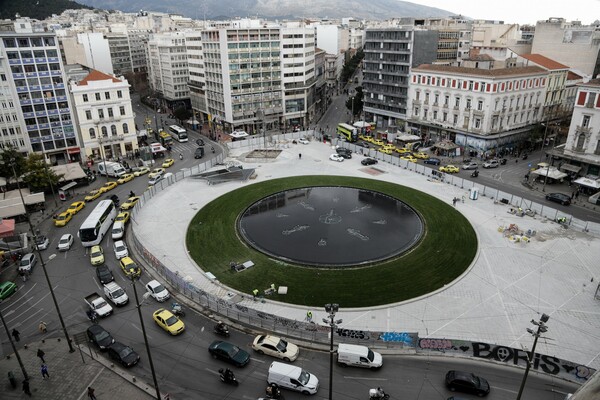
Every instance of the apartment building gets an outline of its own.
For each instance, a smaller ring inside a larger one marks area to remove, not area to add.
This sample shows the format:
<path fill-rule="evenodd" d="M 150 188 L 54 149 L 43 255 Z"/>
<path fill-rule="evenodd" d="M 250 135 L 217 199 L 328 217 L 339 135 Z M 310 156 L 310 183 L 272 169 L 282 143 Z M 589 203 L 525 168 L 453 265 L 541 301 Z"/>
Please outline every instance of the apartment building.
<path fill-rule="evenodd" d="M 575 171 L 591 179 L 585 180 L 577 180 L 576 183 L 597 191 L 600 184 L 597 180 L 600 176 L 600 78 L 578 85 L 577 96 L 566 143 L 563 147 L 556 148 L 551 152 L 555 156 L 565 160 L 571 165 L 576 167 Z"/>
<path fill-rule="evenodd" d="M 573 108 L 567 108 L 567 80 L 569 71 L 569 67 L 539 54 L 524 54 L 516 58 L 518 63 L 527 66 L 531 65 L 540 67 L 544 69 L 548 72 L 548 78 L 546 82 L 546 96 L 543 107 L 543 119 L 548 121 L 563 118 L 572 114 Z"/>
<path fill-rule="evenodd" d="M 122 157 L 134 152 L 138 147 L 134 116 L 129 93 L 129 83 L 122 77 L 118 78 L 93 69 L 80 67 L 70 70 L 70 92 L 76 112 L 76 118 L 81 136 L 86 159 L 101 160 Z"/>
<path fill-rule="evenodd" d="M 22 151 L 42 152 L 52 165 L 80 161 L 80 145 L 73 117 L 73 109 L 67 92 L 66 81 L 57 38 L 54 33 L 35 32 L 31 29 L 21 29 L 19 33 L 0 31 L 0 53 L 7 64 L 2 70 L 9 72 L 1 83 L 8 91 L 4 94 L 6 109 L 2 109 L 4 121 L 7 117 L 12 121 L 3 123 L 2 138 L 5 138 L 4 128 L 8 133 L 8 137 L 14 145 L 17 140 L 18 148 Z M 17 129 L 15 117 L 20 121 L 20 133 Z M 14 99 L 19 99 L 15 104 Z"/>
<path fill-rule="evenodd" d="M 188 86 L 189 76 L 189 70 L 186 43 L 186 32 L 170 32 L 151 34 L 148 43 L 148 78 L 151 89 L 159 93 L 168 106 L 172 108 L 189 101 L 190 95 L 190 91 Z"/>
<path fill-rule="evenodd" d="M 194 111 L 194 119 L 199 122 L 203 121 L 208 112 L 206 101 L 206 84 L 203 49 L 202 42 L 202 35 L 201 31 L 187 32 L 186 40 L 186 44 L 188 60 L 189 74 L 189 79 L 188 84 L 190 95 L 191 106 Z"/>
<path fill-rule="evenodd" d="M 427 64 L 412 69 L 410 78 L 408 126 L 412 131 L 420 133 L 424 139 L 453 141 L 465 151 L 476 151 L 479 155 L 496 150 L 511 148 L 521 141 L 528 139 L 534 126 L 542 121 L 548 75 L 545 69 L 535 66 L 486 70 L 482 69 L 434 65 Z"/>
<path fill-rule="evenodd" d="M 0 150 L 11 147 L 22 153 L 28 153 L 31 149 L 23 119 L 21 115 L 19 97 L 14 88 L 12 80 L 12 73 L 4 47 L 0 53 Z"/>
<path fill-rule="evenodd" d="M 103 33 L 97 32 L 79 32 L 73 30 L 71 31 L 62 31 L 58 37 L 60 44 L 63 61 L 64 64 L 79 64 L 87 66 L 109 74 L 113 74 L 113 65 L 111 61 L 111 50 L 109 45 L 109 41 L 105 38 Z"/>
<path fill-rule="evenodd" d="M 406 118 L 408 103 L 409 77 L 411 67 L 424 63 L 430 63 L 436 60 L 437 54 L 437 32 L 416 28 L 412 25 L 400 26 L 392 26 L 385 25 L 366 29 L 366 39 L 364 48 L 363 73 L 364 112 L 366 120 L 375 122 L 378 128 L 398 128 Z"/>

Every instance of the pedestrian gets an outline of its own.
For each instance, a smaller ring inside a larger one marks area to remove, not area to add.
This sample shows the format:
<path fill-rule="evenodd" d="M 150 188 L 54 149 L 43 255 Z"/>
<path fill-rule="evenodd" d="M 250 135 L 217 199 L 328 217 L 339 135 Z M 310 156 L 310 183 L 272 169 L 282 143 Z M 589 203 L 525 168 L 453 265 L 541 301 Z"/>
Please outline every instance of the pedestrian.
<path fill-rule="evenodd" d="M 45 358 L 44 360 L 45 352 L 43 350 L 39 349 L 37 351 L 37 356 L 39 357 L 43 364 L 45 364 Z"/>
<path fill-rule="evenodd" d="M 22 391 L 26 394 L 30 396 L 32 395 L 31 393 L 28 379 L 26 379 L 22 381 Z"/>
<path fill-rule="evenodd" d="M 95 395 L 94 393 L 95 391 L 96 390 L 91 387 L 88 387 L 88 393 L 87 393 L 90 400 L 97 400 Z"/>
<path fill-rule="evenodd" d="M 258 289 L 254 289 L 253 292 L 253 299 L 256 300 L 256 298 L 258 295 L 259 294 L 259 290 Z"/>
<path fill-rule="evenodd" d="M 20 332 L 18 330 L 14 329 L 13 328 L 12 335 L 14 337 L 15 341 L 19 342 L 20 340 Z"/>
<path fill-rule="evenodd" d="M 455 196 L 452 201 L 454 208 L 456 205 L 457 199 Z"/>
<path fill-rule="evenodd" d="M 300 152 L 299 154 L 299 158 L 300 160 L 302 156 Z"/>
<path fill-rule="evenodd" d="M 48 372 L 48 368 L 46 364 L 41 364 L 41 368 L 40 369 L 42 376 L 44 380 L 47 378 L 49 379 L 50 377 Z"/>
<path fill-rule="evenodd" d="M 307 311 L 306 318 L 308 322 L 312 322 L 312 320 L 313 316 L 311 311 L 309 311 L 311 310 Z"/>
<path fill-rule="evenodd" d="M 38 327 L 39 331 L 42 333 L 46 333 L 47 331 L 47 324 L 43 321 L 41 321 Z"/>

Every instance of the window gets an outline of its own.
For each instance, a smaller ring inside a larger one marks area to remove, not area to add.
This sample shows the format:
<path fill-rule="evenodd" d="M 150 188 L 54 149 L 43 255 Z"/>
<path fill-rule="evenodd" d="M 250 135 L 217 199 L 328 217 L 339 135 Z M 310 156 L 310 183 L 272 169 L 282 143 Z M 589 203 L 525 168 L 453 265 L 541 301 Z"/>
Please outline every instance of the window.
<path fill-rule="evenodd" d="M 105 99 L 108 100 L 110 99 L 110 92 L 105 92 Z"/>
<path fill-rule="evenodd" d="M 453 115 L 453 123 L 456 124 L 458 123 L 458 115 L 454 114 L 456 115 Z"/>
<path fill-rule="evenodd" d="M 582 127 L 585 128 L 589 127 L 590 119 L 591 121 L 591 116 L 587 115 L 584 115 L 582 121 Z"/>
<path fill-rule="evenodd" d="M 443 122 L 446 122 L 447 121 L 447 117 L 448 115 L 445 111 L 443 114 Z"/>
<path fill-rule="evenodd" d="M 90 128 L 89 131 L 89 135 L 91 139 L 95 139 L 96 137 L 96 133 L 94 128 Z"/>
<path fill-rule="evenodd" d="M 88 96 L 87 94 L 83 94 L 83 100 L 84 102 L 88 102 Z"/>
<path fill-rule="evenodd" d="M 482 111 L 483 109 L 483 100 L 478 100 L 477 109 L 477 110 Z"/>
<path fill-rule="evenodd" d="M 101 96 L 100 93 L 95 93 L 95 98 L 98 102 L 99 101 L 101 100 Z"/>
<path fill-rule="evenodd" d="M 471 109 L 471 99 L 467 99 L 466 102 L 466 109 L 469 110 Z"/>
<path fill-rule="evenodd" d="M 123 96 L 122 95 L 122 91 L 118 90 L 120 91 L 117 91 L 117 96 L 120 100 Z"/>
<path fill-rule="evenodd" d="M 433 120 L 437 120 L 438 116 L 437 113 L 438 115 L 437 111 L 434 110 L 433 113 Z"/>
<path fill-rule="evenodd" d="M 98 115 L 99 119 L 104 119 L 104 110 L 102 109 L 98 109 Z"/>
<path fill-rule="evenodd" d="M 129 133 L 128 125 L 125 122 L 122 127 L 123 127 L 123 131 L 125 134 Z"/>
<path fill-rule="evenodd" d="M 104 125 L 101 129 L 102 135 L 103 137 L 107 137 L 108 136 L 108 132 L 106 127 Z"/>
<path fill-rule="evenodd" d="M 120 115 L 123 116 L 125 115 L 125 108 L 124 106 L 120 106 L 119 111 L 120 109 Z"/>
<path fill-rule="evenodd" d="M 419 117 L 419 113 L 420 111 L 419 107 L 415 107 L 414 111 L 414 115 L 418 117 Z"/>
<path fill-rule="evenodd" d="M 475 118 L 474 123 L 474 128 L 476 129 L 480 129 L 481 125 L 481 119 L 479 118 Z"/>
<path fill-rule="evenodd" d="M 115 125 L 111 125 L 111 135 L 117 135 L 117 129 Z"/>
<path fill-rule="evenodd" d="M 86 118 L 87 120 L 91 120 L 92 119 L 92 115 L 91 110 L 86 110 L 85 112 Z"/>
<path fill-rule="evenodd" d="M 460 97 L 455 97 L 455 107 L 458 108 L 460 107 Z"/>
<path fill-rule="evenodd" d="M 585 142 L 585 136 L 587 136 L 583 133 L 581 133 L 578 137 L 576 145 L 576 150 L 583 150 Z"/>
<path fill-rule="evenodd" d="M 447 95 L 445 96 L 444 105 L 446 107 L 448 107 L 449 103 L 449 96 Z"/>
<path fill-rule="evenodd" d="M 111 108 L 109 108 L 107 109 L 108 113 L 108 117 L 110 118 L 114 117 L 113 109 Z"/>

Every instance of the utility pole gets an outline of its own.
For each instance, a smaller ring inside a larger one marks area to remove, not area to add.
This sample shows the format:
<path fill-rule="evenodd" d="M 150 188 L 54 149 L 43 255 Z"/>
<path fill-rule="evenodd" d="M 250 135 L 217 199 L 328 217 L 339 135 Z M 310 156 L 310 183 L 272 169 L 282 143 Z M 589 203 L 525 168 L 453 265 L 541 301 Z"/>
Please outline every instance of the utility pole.
<path fill-rule="evenodd" d="M 330 326 L 330 363 L 329 368 L 329 395 L 328 399 L 331 400 L 333 399 L 333 372 L 334 346 L 334 330 L 337 326 L 337 325 L 343 323 L 342 319 L 335 320 L 335 316 L 339 309 L 339 304 L 329 304 L 329 303 L 325 305 L 325 309 L 328 314 L 329 319 L 325 318 L 323 320 L 324 323 Z"/>
<path fill-rule="evenodd" d="M 528 355 L 526 369 L 523 378 L 516 400 L 520 400 L 523 392 L 530 368 L 532 363 L 535 356 L 535 351 L 538 340 L 541 334 L 547 332 L 548 328 L 545 324 L 549 320 L 549 316 L 543 313 L 539 321 L 531 320 L 531 323 L 537 326 L 537 331 L 535 332 L 531 329 L 527 327 L 527 332 L 534 336 L 534 340 L 531 352 Z"/>

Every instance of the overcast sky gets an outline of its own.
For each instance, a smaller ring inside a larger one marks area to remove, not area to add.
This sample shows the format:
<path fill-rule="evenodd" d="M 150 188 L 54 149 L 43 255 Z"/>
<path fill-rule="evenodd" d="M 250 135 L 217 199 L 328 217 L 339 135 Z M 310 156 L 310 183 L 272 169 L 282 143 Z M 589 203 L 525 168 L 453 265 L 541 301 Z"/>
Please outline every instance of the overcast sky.
<path fill-rule="evenodd" d="M 585 24 L 589 24 L 600 17 L 600 0 L 503 0 L 499 1 L 479 0 L 405 0 L 415 3 L 439 8 L 476 19 L 500 20 L 506 23 L 534 24 L 539 20 L 543 20 L 553 17 L 561 17 L 569 21 L 578 20 Z"/>

